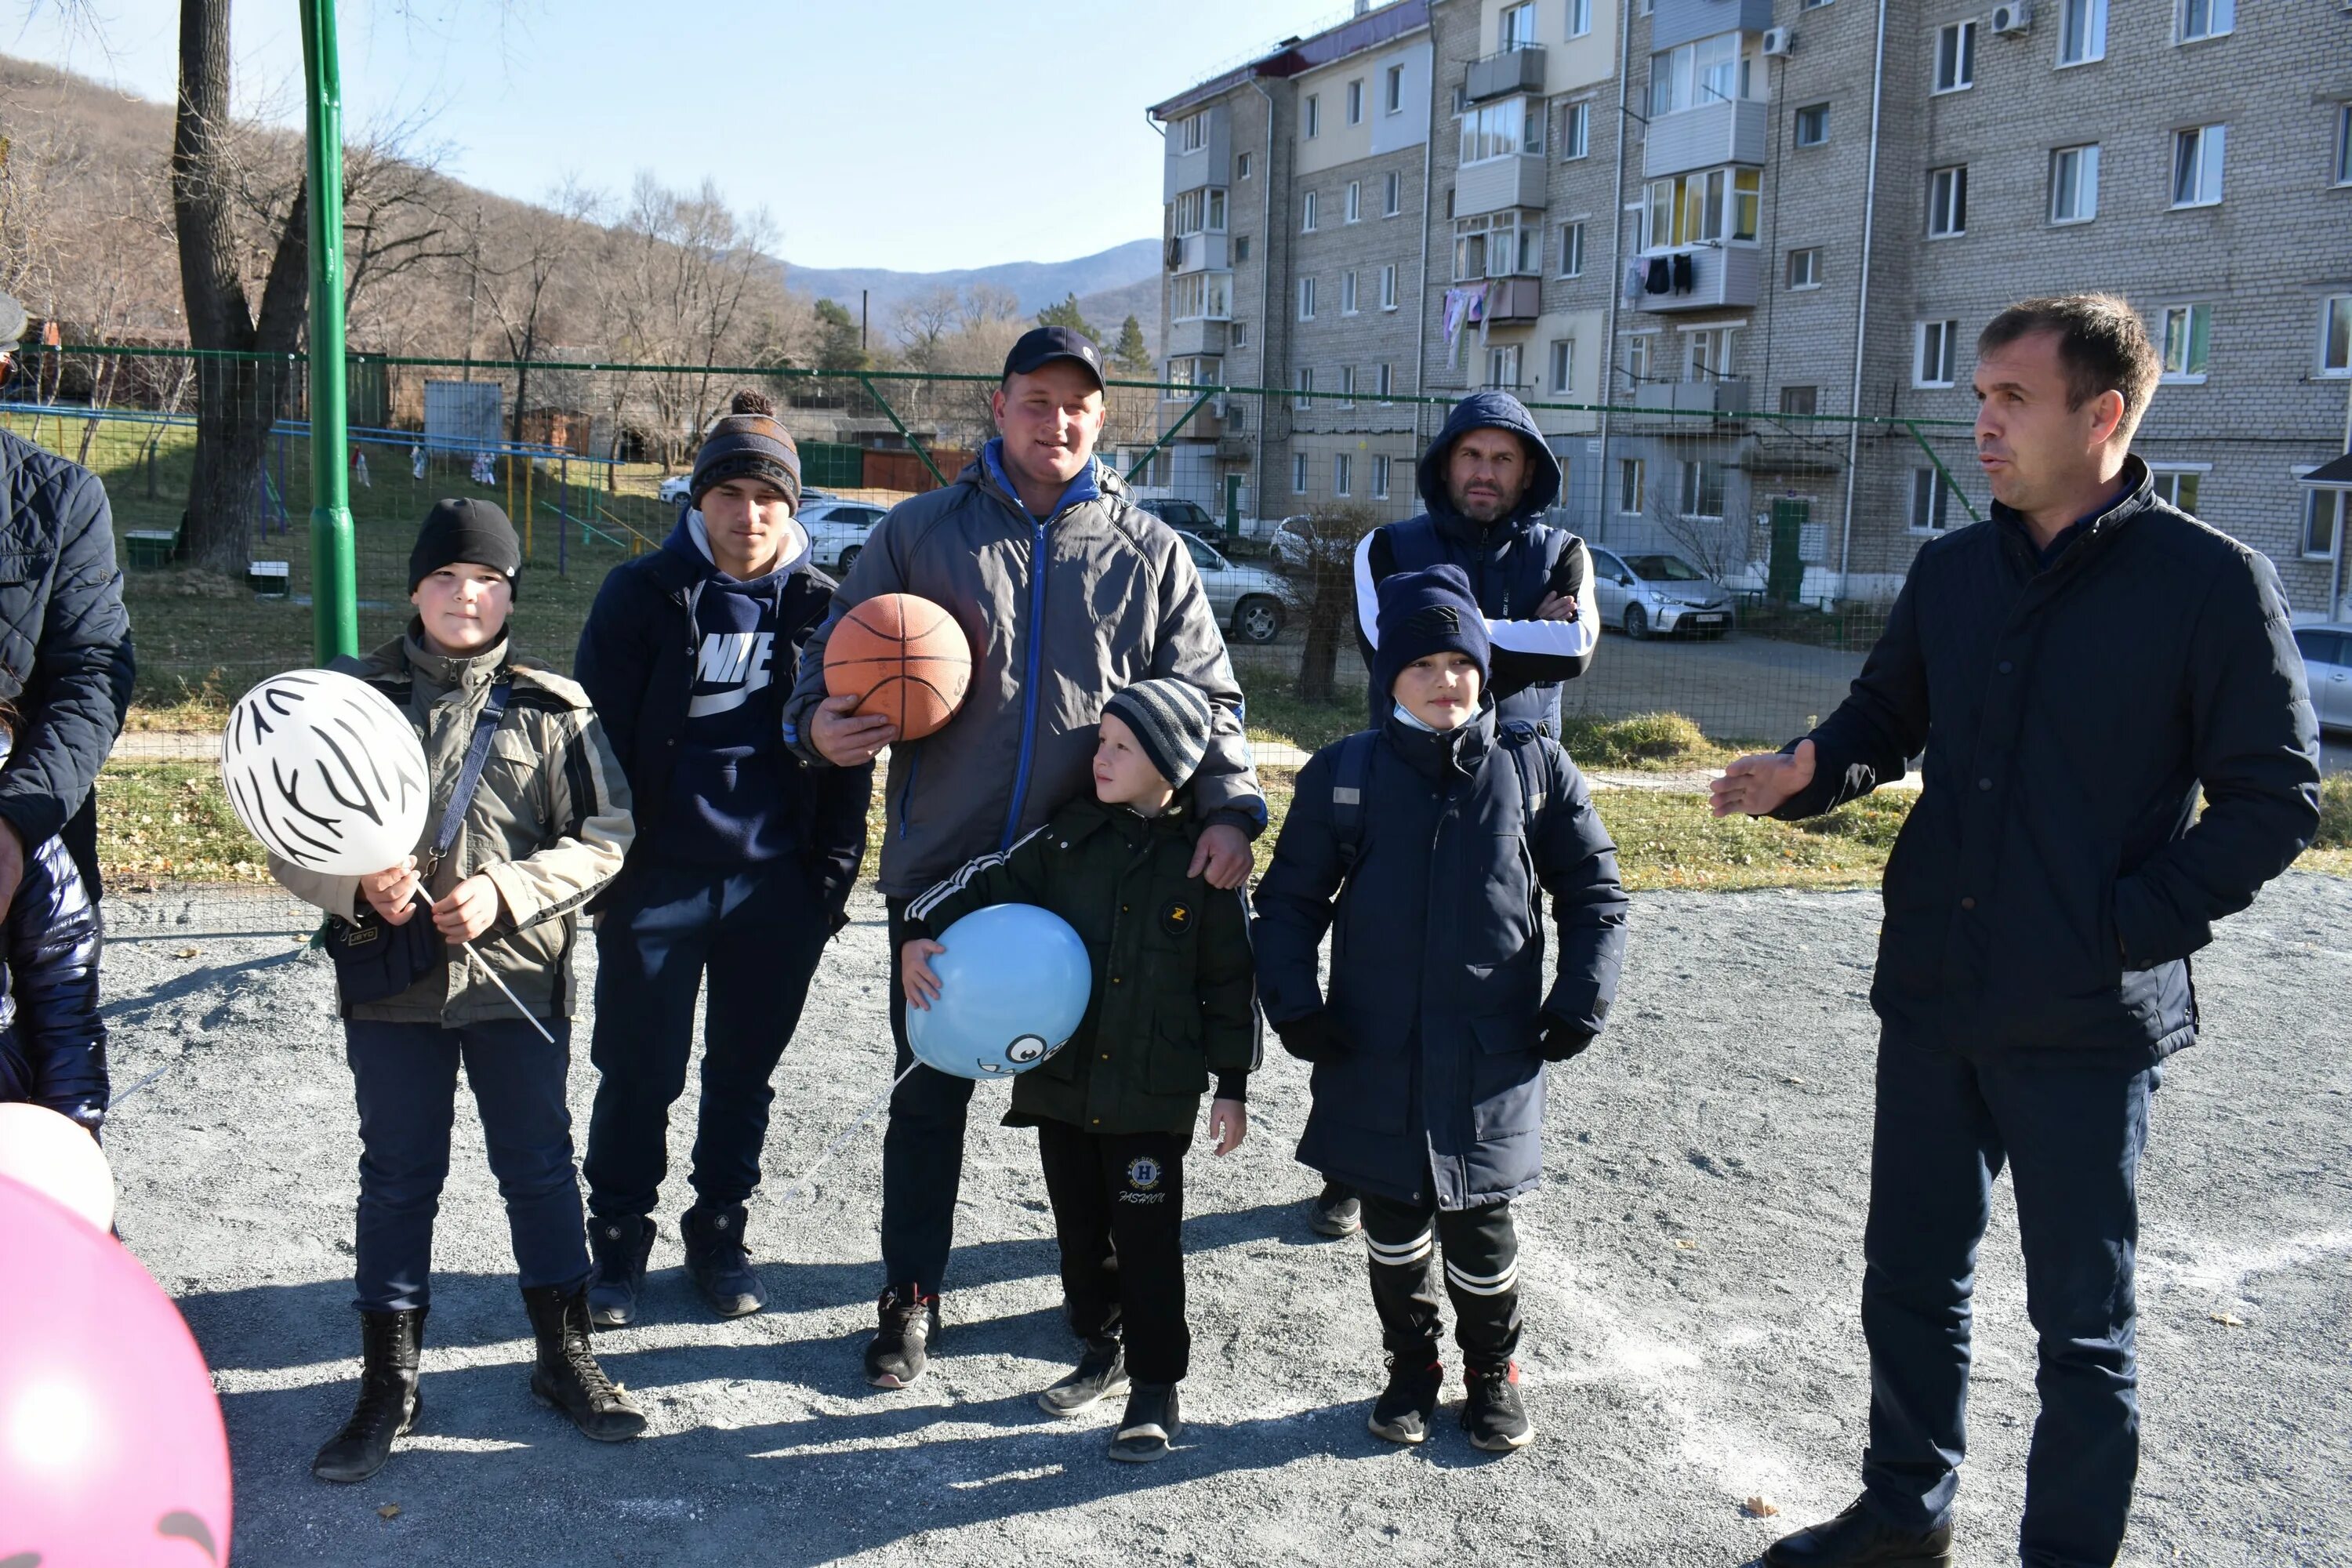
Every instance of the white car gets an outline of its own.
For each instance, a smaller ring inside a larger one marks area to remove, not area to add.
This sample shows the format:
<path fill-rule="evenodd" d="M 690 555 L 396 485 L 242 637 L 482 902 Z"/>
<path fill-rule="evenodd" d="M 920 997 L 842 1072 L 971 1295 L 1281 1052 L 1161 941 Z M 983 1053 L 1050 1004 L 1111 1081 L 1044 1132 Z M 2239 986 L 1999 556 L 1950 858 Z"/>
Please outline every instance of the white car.
<path fill-rule="evenodd" d="M 1595 592 L 1602 625 L 1618 628 L 1635 639 L 1685 631 L 1717 638 L 1731 629 L 1736 620 L 1729 591 L 1691 563 L 1669 552 L 1623 553 L 1591 546 Z"/>
<path fill-rule="evenodd" d="M 2326 730 L 2352 731 L 2352 625 L 2335 623 L 2294 628 L 2294 637 L 2305 663 L 2308 688 L 2320 726 Z"/>
<path fill-rule="evenodd" d="M 837 577 L 845 576 L 853 565 L 874 525 L 881 520 L 888 509 L 870 503 L 835 500 L 809 500 L 805 494 L 798 520 L 810 535 L 815 565 Z"/>
<path fill-rule="evenodd" d="M 691 472 L 672 475 L 661 480 L 658 489 L 658 498 L 664 504 L 681 504 L 689 499 Z"/>
<path fill-rule="evenodd" d="M 1270 644 L 1279 636 L 1285 622 L 1285 587 L 1279 577 L 1256 567 L 1234 564 L 1209 543 L 1196 535 L 1178 531 L 1200 574 L 1213 613 L 1220 626 L 1249 644 Z"/>
<path fill-rule="evenodd" d="M 1269 539 L 1269 545 L 1276 570 L 1288 574 L 1304 571 L 1307 566 L 1310 548 L 1305 526 L 1311 521 L 1307 515 L 1301 514 L 1280 519 Z"/>

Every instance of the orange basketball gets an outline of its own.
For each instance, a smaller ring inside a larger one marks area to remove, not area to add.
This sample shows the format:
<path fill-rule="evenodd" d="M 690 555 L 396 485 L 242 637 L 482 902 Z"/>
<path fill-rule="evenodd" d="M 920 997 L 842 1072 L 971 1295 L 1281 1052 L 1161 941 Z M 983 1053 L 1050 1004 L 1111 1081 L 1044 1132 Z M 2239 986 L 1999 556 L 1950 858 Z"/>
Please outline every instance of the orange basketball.
<path fill-rule="evenodd" d="M 892 594 L 871 598 L 856 606 L 833 628 L 827 643 L 824 666 L 828 695 L 858 697 L 857 714 L 889 719 L 904 740 L 920 739 L 940 730 L 961 707 L 971 680 L 971 660 L 968 641 L 961 626 L 939 605 L 912 595 Z"/>

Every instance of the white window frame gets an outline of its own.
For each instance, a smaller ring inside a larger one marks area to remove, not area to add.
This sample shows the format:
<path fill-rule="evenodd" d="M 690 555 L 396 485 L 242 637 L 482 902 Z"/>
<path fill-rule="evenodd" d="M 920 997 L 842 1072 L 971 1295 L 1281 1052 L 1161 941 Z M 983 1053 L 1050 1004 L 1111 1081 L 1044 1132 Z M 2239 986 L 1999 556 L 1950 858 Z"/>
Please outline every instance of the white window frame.
<path fill-rule="evenodd" d="M 2212 464 L 2206 462 L 2188 463 L 2150 463 L 2149 467 L 2155 493 L 2179 510 L 2196 514 L 2201 496 L 2201 479 L 2211 471 Z M 2185 503 L 2181 499 L 2183 484 L 2189 488 L 2189 499 Z"/>
<path fill-rule="evenodd" d="M 1340 280 L 1340 313 L 1344 316 L 1358 314 L 1358 303 L 1357 273 L 1353 268 L 1342 270 Z"/>
<path fill-rule="evenodd" d="M 1932 535 L 1949 531 L 1951 491 L 1942 481 L 1943 476 L 1934 466 L 1913 468 L 1911 489 L 1906 505 L 1906 531 L 1914 534 Z"/>
<path fill-rule="evenodd" d="M 1179 274 L 1170 281 L 1170 312 L 1172 321 L 1228 320 L 1231 314 L 1233 275 L 1228 269 Z"/>
<path fill-rule="evenodd" d="M 1310 189 L 1302 194 L 1302 205 L 1301 233 L 1312 233 L 1317 231 L 1319 215 L 1319 192 Z"/>
<path fill-rule="evenodd" d="M 1185 118 L 1181 123 L 1180 151 L 1186 153 L 1201 151 L 1208 144 L 1209 113 L 1203 110 Z"/>
<path fill-rule="evenodd" d="M 2175 12 L 2175 44 L 2183 45 L 2227 37 L 2234 31 L 2235 0 L 2179 0 Z M 2200 7 L 2206 13 L 2204 31 L 2191 32 L 2192 16 Z"/>
<path fill-rule="evenodd" d="M 1822 287 L 1821 273 L 1821 247 L 1805 247 L 1790 248 L 1784 268 L 1784 285 L 1791 291 L 1816 290 Z M 1803 281 L 1798 279 L 1797 257 L 1810 258 L 1804 269 L 1805 275 Z"/>
<path fill-rule="evenodd" d="M 1964 163 L 1932 168 L 1928 172 L 1928 200 L 1927 237 L 1931 240 L 1964 237 L 1967 231 L 1968 164 Z"/>
<path fill-rule="evenodd" d="M 1638 384 L 1651 380 L 1654 357 L 1654 347 L 1656 331 L 1630 333 L 1626 337 L 1625 370 L 1629 382 Z"/>
<path fill-rule="evenodd" d="M 1496 343 L 1488 345 L 1487 386 L 1517 393 L 1524 384 L 1521 379 L 1524 373 L 1522 345 L 1517 343 Z"/>
<path fill-rule="evenodd" d="M 1620 458 L 1620 469 L 1617 503 L 1619 515 L 1632 517 L 1643 515 L 1646 503 L 1646 459 L 1639 458 Z"/>
<path fill-rule="evenodd" d="M 1352 491 L 1352 472 L 1351 453 L 1337 452 L 1332 455 L 1333 493 L 1334 498 L 1349 497 Z"/>
<path fill-rule="evenodd" d="M 1810 417 L 1818 414 L 1820 387 L 1819 384 L 1792 384 L 1781 385 L 1778 394 L 1778 412 L 1784 416 Z M 1804 400 L 1811 405 L 1801 409 L 1790 407 L 1790 404 L 1798 400 L 1790 395 L 1799 393 L 1806 394 Z"/>
<path fill-rule="evenodd" d="M 1292 468 L 1293 494 L 1303 496 L 1308 494 L 1308 454 L 1302 450 L 1294 452 Z"/>
<path fill-rule="evenodd" d="M 2334 184 L 2338 187 L 2352 187 L 2352 101 L 2337 106 L 2337 126 L 2334 162 Z"/>
<path fill-rule="evenodd" d="M 1522 0 L 1519 4 L 1506 5 L 1498 16 L 1498 52 L 1515 52 L 1538 46 L 1538 41 L 1537 27 L 1538 15 L 1534 0 Z"/>
<path fill-rule="evenodd" d="M 1972 18 L 1944 25 L 1936 34 L 1931 97 L 1968 90 L 1973 87 L 1979 23 Z"/>
<path fill-rule="evenodd" d="M 1343 204 L 1343 223 L 1350 225 L 1360 222 L 1361 217 L 1360 180 L 1349 182 L 1345 189 Z"/>
<path fill-rule="evenodd" d="M 1809 148 L 1825 145 L 1830 141 L 1832 121 L 1832 104 L 1828 100 L 1818 102 L 1799 106 L 1792 114 L 1792 142 L 1798 148 Z M 1819 135 L 1809 139 L 1805 133 L 1808 115 L 1818 115 Z"/>
<path fill-rule="evenodd" d="M 1391 171 L 1384 176 L 1383 217 L 1398 216 L 1402 209 L 1402 176 L 1399 172 Z"/>
<path fill-rule="evenodd" d="M 1302 113 L 1302 123 L 1304 139 L 1312 140 L 1319 136 L 1320 117 L 1319 94 L 1309 94 L 1305 98 Z"/>
<path fill-rule="evenodd" d="M 2057 0 L 2057 68 L 2065 68 L 2095 63 L 2105 58 L 2107 25 L 2107 0 Z"/>
<path fill-rule="evenodd" d="M 1593 0 L 1567 0 L 1567 37 L 1571 40 L 1590 35 L 1592 29 Z"/>
<path fill-rule="evenodd" d="M 2347 505 L 2347 497 L 2352 493 L 2342 490 L 2305 487 L 2303 516 L 2297 540 L 2298 554 L 2302 560 L 2334 561 L 2342 550 L 2348 514 L 2352 514 L 2352 505 Z M 2310 547 L 2314 530 L 2324 511 L 2332 511 L 2329 549 L 2315 552 Z"/>
<path fill-rule="evenodd" d="M 1252 178 L 1253 159 L 1250 152 L 1244 151 L 1235 154 L 1235 177 L 1237 181 Z"/>
<path fill-rule="evenodd" d="M 1234 320 L 1228 322 L 1228 346 L 1230 350 L 1237 351 L 1248 348 L 1247 322 L 1240 320 Z"/>
<path fill-rule="evenodd" d="M 2174 132 L 2171 168 L 2171 208 L 2177 210 L 2218 205 L 2224 198 L 2228 129 L 2225 122 L 2179 128 Z M 2190 193 L 2184 200 L 2184 187 Z"/>
<path fill-rule="evenodd" d="M 1346 123 L 1350 126 L 1361 123 L 1364 118 L 1365 98 L 1365 79 L 1360 78 L 1348 80 L 1345 90 L 1345 103 Z"/>
<path fill-rule="evenodd" d="M 1381 362 L 1376 368 L 1375 386 L 1377 398 L 1381 406 L 1391 406 L 1393 395 L 1393 364 L 1390 362 Z"/>
<path fill-rule="evenodd" d="M 1590 131 L 1591 104 L 1590 100 L 1577 100 L 1563 107 L 1559 156 L 1561 161 L 1585 160 L 1590 154 Z"/>
<path fill-rule="evenodd" d="M 1584 272 L 1586 246 L 1586 220 L 1579 219 L 1562 223 L 1559 226 L 1559 269 L 1556 276 L 1565 279 L 1580 278 Z"/>
<path fill-rule="evenodd" d="M 1543 118 L 1548 111 L 1541 100 L 1528 96 L 1510 96 L 1467 107 L 1459 120 L 1459 163 L 1465 167 L 1504 158 L 1541 152 Z"/>
<path fill-rule="evenodd" d="M 2329 378 L 2352 377 L 2352 293 L 2326 297 L 2321 302 L 2316 375 Z"/>
<path fill-rule="evenodd" d="M 1370 498 L 1383 501 L 1391 498 L 1391 458 L 1390 453 L 1375 453 L 1371 458 L 1370 483 Z"/>
<path fill-rule="evenodd" d="M 1689 330 L 1685 332 L 1684 380 L 1691 382 L 1718 381 L 1729 378 L 1729 366 L 1736 352 L 1738 326 L 1734 324 Z"/>
<path fill-rule="evenodd" d="M 2087 143 L 2053 149 L 2051 153 L 2048 220 L 2053 226 L 2090 223 L 2098 216 L 2100 143 Z M 2072 159 L 2074 199 L 2071 210 L 2061 205 L 2066 188 L 2066 168 Z"/>
<path fill-rule="evenodd" d="M 1402 64 L 1393 64 L 1386 68 L 1383 78 L 1384 112 L 1388 114 L 1401 114 L 1403 108 L 1403 85 L 1405 68 Z"/>
<path fill-rule="evenodd" d="M 2161 368 L 2160 384 L 2203 384 L 2209 374 L 2212 309 L 2210 301 L 2197 301 L 2164 307 L 2159 312 L 2156 338 Z"/>
<path fill-rule="evenodd" d="M 1948 388 L 1956 384 L 1958 321 L 1955 318 L 1915 322 L 1915 349 L 1912 384 L 1915 388 L 1928 389 Z M 1937 345 L 1936 358 L 1932 365 L 1929 359 L 1931 341 Z"/>
<path fill-rule="evenodd" d="M 1706 459 L 1685 459 L 1679 465 L 1677 506 L 1678 515 L 1688 521 L 1719 521 L 1728 513 L 1729 464 Z M 1714 511 L 1706 510 L 1707 472 L 1713 469 L 1716 489 Z"/>
<path fill-rule="evenodd" d="M 1399 309 L 1396 264 L 1389 263 L 1382 266 L 1380 275 L 1380 308 L 1387 312 Z"/>
<path fill-rule="evenodd" d="M 1648 97 L 1650 119 L 1758 96 L 1756 74 L 1742 69 L 1742 34 L 1733 31 L 1712 35 L 1652 54 Z"/>
<path fill-rule="evenodd" d="M 1297 319 L 1301 321 L 1311 321 L 1317 319 L 1317 279 L 1310 275 L 1298 279 L 1298 312 Z"/>
<path fill-rule="evenodd" d="M 1336 406 L 1345 409 L 1352 409 L 1355 405 L 1357 387 L 1357 369 L 1351 363 L 1341 367 L 1339 391 L 1342 396 Z"/>
<path fill-rule="evenodd" d="M 1314 401 L 1311 395 L 1314 391 L 1314 370 L 1310 367 L 1302 367 L 1294 371 L 1294 412 L 1307 412 L 1311 410 Z"/>
<path fill-rule="evenodd" d="M 1552 341 L 1550 345 L 1549 364 L 1549 390 L 1557 399 L 1573 391 L 1576 339 L 1570 337 Z"/>

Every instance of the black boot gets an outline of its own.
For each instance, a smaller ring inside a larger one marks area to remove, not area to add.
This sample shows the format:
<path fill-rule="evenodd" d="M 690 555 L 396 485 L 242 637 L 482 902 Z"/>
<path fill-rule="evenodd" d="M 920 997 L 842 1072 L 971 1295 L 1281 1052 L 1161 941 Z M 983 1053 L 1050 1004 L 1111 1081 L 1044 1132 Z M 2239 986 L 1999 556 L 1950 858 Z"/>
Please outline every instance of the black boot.
<path fill-rule="evenodd" d="M 651 1218 L 643 1216 L 590 1216 L 588 1234 L 593 1267 L 586 1289 L 593 1321 L 596 1327 L 622 1327 L 635 1321 L 656 1227 Z"/>
<path fill-rule="evenodd" d="M 1309 1227 L 1321 1236 L 1344 1238 L 1360 1229 L 1360 1199 L 1355 1188 L 1336 1182 L 1328 1182 L 1310 1205 Z"/>
<path fill-rule="evenodd" d="M 1952 1532 L 1949 1522 L 1927 1531 L 1899 1531 L 1883 1522 L 1859 1499 L 1838 1517 L 1783 1537 L 1767 1549 L 1762 1559 L 1769 1568 L 1949 1568 Z"/>
<path fill-rule="evenodd" d="M 1376 1436 L 1398 1444 L 1417 1445 L 1425 1442 L 1443 1385 L 1444 1369 L 1433 1345 L 1415 1352 L 1388 1354 L 1389 1378 L 1368 1419 L 1368 1429 Z"/>
<path fill-rule="evenodd" d="M 362 1312 L 363 1362 L 359 1397 L 350 1420 L 314 1457 L 313 1476 L 331 1482 L 355 1483 L 373 1478 L 386 1465 L 394 1439 L 411 1430 L 422 1409 L 418 1384 L 419 1355 L 426 1309 Z"/>
<path fill-rule="evenodd" d="M 1510 1452 L 1527 1445 L 1533 1437 L 1533 1429 L 1518 1391 L 1519 1373 L 1515 1362 L 1499 1368 L 1465 1368 L 1467 1394 L 1462 1412 L 1462 1423 L 1474 1447 L 1489 1452 Z"/>
<path fill-rule="evenodd" d="M 723 1320 L 759 1312 L 765 1304 L 764 1293 L 750 1260 L 743 1237 L 746 1210 L 740 1205 L 705 1206 L 698 1204 L 682 1217 L 681 1227 L 688 1274 L 708 1304 Z"/>
<path fill-rule="evenodd" d="M 530 1379 L 531 1393 L 541 1403 L 562 1411 L 586 1436 L 598 1441 L 615 1442 L 636 1437 L 646 1429 L 646 1418 L 623 1389 L 608 1378 L 589 1349 L 590 1311 L 583 1288 L 525 1287 L 522 1293 L 537 1342 L 537 1356 Z"/>
<path fill-rule="evenodd" d="M 1121 1340 L 1114 1334 L 1087 1338 L 1083 1353 L 1076 1369 L 1039 1395 L 1038 1404 L 1047 1414 L 1060 1417 L 1075 1416 L 1090 1409 L 1104 1399 L 1127 1393 L 1129 1385 Z"/>
<path fill-rule="evenodd" d="M 1136 1384 L 1132 1387 L 1125 1411 L 1109 1448 L 1109 1458 L 1121 1462 L 1140 1463 L 1155 1461 L 1168 1455 L 1183 1429 L 1176 1384 Z"/>

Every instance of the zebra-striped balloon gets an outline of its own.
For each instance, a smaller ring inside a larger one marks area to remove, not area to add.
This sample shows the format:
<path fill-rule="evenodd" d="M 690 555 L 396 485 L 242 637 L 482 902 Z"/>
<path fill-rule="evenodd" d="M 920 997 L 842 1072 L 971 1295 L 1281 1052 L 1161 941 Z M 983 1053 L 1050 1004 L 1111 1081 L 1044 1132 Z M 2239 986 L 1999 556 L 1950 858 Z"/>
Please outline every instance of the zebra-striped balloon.
<path fill-rule="evenodd" d="M 322 669 L 301 669 L 273 677 L 252 689 L 234 707 L 222 745 L 221 766 L 227 793 L 236 816 L 268 849 L 297 865 L 331 874 L 355 875 L 380 871 L 402 863 L 417 847 L 431 798 L 424 752 L 413 725 L 389 700 L 354 677 Z"/>

